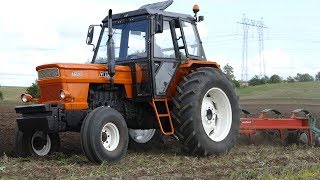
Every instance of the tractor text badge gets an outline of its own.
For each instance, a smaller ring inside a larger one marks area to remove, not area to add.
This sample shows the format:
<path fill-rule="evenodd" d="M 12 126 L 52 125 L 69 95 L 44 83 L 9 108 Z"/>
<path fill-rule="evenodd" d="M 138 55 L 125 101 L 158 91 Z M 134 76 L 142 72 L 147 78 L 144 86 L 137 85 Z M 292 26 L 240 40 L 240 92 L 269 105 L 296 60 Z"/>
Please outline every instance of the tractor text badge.
<path fill-rule="evenodd" d="M 73 77 L 78 77 L 83 76 L 84 72 L 83 74 L 83 71 L 73 71 L 72 74 Z"/>
<path fill-rule="evenodd" d="M 105 77 L 109 78 L 110 77 L 107 71 L 101 71 L 100 73 L 100 77 Z"/>

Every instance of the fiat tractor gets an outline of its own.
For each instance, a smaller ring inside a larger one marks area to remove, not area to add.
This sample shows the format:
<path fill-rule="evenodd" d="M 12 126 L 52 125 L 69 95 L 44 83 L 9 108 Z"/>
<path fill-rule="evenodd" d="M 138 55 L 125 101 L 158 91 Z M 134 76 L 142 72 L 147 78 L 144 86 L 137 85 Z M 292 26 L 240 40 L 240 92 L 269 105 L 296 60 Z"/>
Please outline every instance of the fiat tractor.
<path fill-rule="evenodd" d="M 17 118 L 16 143 L 16 153 L 18 157 L 35 156 L 45 156 L 58 150 L 60 145 L 59 132 L 80 132 L 81 148 L 88 159 L 95 163 L 115 163 L 122 159 L 130 146 L 145 148 L 151 144 L 156 145 L 163 136 L 173 136 L 180 142 L 182 151 L 191 155 L 202 156 L 225 153 L 233 147 L 239 132 L 240 120 L 240 111 L 237 97 L 233 85 L 221 70 L 220 65 L 212 60 L 207 60 L 197 28 L 197 24 L 204 20 L 204 16 L 198 16 L 199 5 L 193 7 L 194 16 L 165 11 L 167 7 L 171 5 L 173 0 L 145 5 L 134 11 L 113 14 L 111 9 L 100 25 L 90 25 L 87 34 L 86 43 L 93 46 L 94 54 L 90 64 L 58 63 L 41 65 L 36 67 L 40 92 L 39 98 L 26 94 L 21 95 L 22 102 L 32 102 L 15 108 L 17 114 L 22 114 Z M 93 45 L 94 33 L 101 29 L 97 42 Z"/>

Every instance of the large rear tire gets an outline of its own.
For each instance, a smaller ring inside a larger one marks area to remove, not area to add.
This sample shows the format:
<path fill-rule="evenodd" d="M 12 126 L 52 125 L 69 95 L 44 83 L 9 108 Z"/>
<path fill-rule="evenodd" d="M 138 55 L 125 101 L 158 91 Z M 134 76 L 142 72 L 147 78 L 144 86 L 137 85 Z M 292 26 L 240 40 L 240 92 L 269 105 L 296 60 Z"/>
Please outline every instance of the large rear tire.
<path fill-rule="evenodd" d="M 222 72 L 221 70 L 213 68 L 205 67 L 203 68 L 199 68 L 194 72 L 185 77 L 177 88 L 176 96 L 173 100 L 173 109 L 172 113 L 175 127 L 175 133 L 181 142 L 183 151 L 195 155 L 207 156 L 208 155 L 224 153 L 230 150 L 234 145 L 238 134 L 240 123 L 240 110 L 238 102 L 238 98 L 234 90 L 233 86 Z"/>
<path fill-rule="evenodd" d="M 15 152 L 17 157 L 38 156 L 44 156 L 49 155 L 60 150 L 60 138 L 58 133 L 50 133 L 46 134 L 41 131 L 35 131 L 31 133 L 25 133 L 17 129 L 16 128 L 15 143 Z"/>
<path fill-rule="evenodd" d="M 101 163 L 105 161 L 110 164 L 120 161 L 124 156 L 127 150 L 128 144 L 128 129 L 125 121 L 121 114 L 117 111 L 111 108 L 107 107 L 99 107 L 94 110 L 88 114 L 83 123 L 81 130 L 81 145 L 84 152 L 88 159 L 92 162 L 97 163 Z"/>

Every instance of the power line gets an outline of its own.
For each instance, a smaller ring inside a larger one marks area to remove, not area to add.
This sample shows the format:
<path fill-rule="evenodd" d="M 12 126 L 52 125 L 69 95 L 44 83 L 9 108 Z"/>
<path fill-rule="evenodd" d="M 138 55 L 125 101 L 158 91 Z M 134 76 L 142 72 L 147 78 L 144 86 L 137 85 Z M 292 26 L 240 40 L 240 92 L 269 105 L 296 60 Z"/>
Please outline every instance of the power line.
<path fill-rule="evenodd" d="M 264 26 L 263 19 L 262 17 L 259 21 L 255 20 L 248 19 L 244 13 L 243 15 L 242 22 L 236 22 L 243 25 L 243 42 L 242 49 L 243 49 L 242 53 L 242 57 L 241 76 L 241 80 L 244 81 L 248 81 L 248 39 L 249 27 L 252 26 L 257 28 L 259 37 L 259 41 L 258 39 L 259 44 L 260 70 L 260 76 L 262 76 L 262 70 L 263 72 L 263 76 L 265 76 L 266 75 L 265 68 L 266 70 L 265 65 L 263 53 L 264 48 L 263 29 L 268 27 Z"/>

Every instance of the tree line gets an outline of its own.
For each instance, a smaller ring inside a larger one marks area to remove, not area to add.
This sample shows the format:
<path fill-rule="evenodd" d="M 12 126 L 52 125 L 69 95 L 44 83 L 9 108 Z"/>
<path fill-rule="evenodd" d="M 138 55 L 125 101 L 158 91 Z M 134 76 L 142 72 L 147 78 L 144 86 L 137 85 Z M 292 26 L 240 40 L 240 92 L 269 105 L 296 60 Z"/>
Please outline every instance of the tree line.
<path fill-rule="evenodd" d="M 269 77 L 267 76 L 260 76 L 256 75 L 247 82 L 247 85 L 252 86 L 260 85 L 265 84 L 272 84 L 286 82 L 290 83 L 295 82 L 305 82 L 316 81 L 320 81 L 320 71 L 314 76 L 313 76 L 308 73 L 297 73 L 297 75 L 293 77 L 291 76 L 289 76 L 285 79 L 276 74 L 273 75 Z M 227 64 L 223 67 L 223 71 L 226 75 L 228 79 L 234 83 L 236 87 L 241 87 L 239 86 L 243 83 L 239 80 L 236 80 L 234 75 L 234 71 L 232 66 L 228 64 Z"/>

